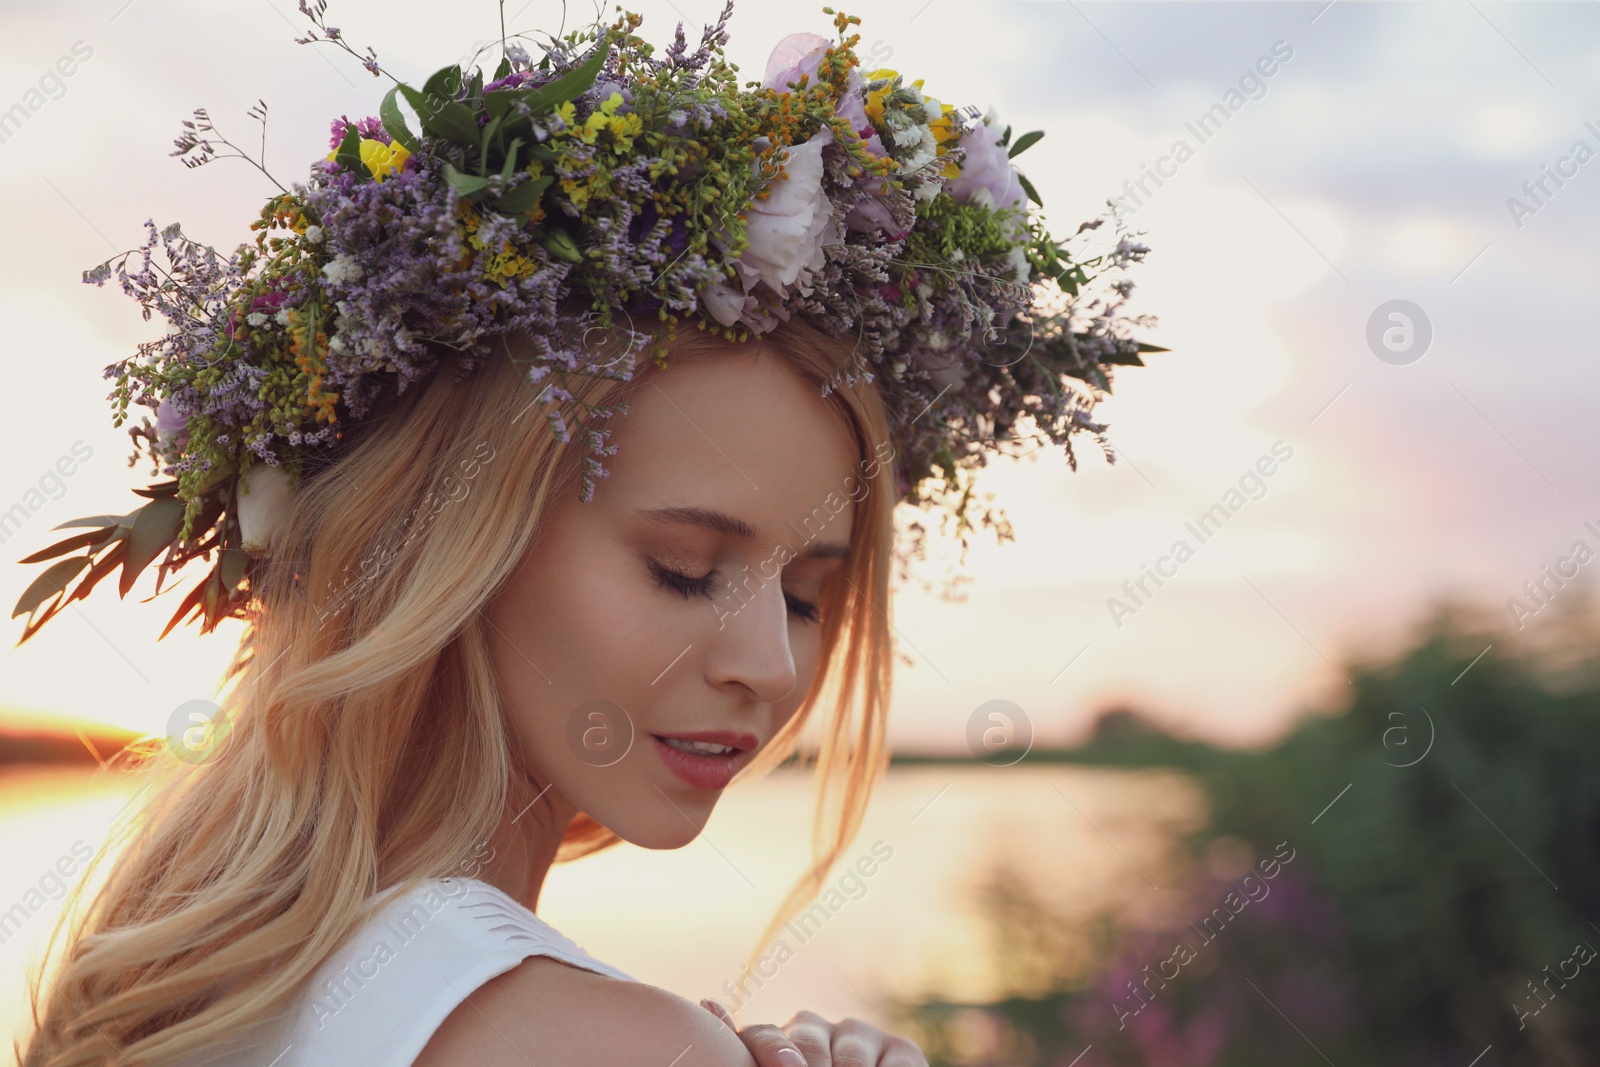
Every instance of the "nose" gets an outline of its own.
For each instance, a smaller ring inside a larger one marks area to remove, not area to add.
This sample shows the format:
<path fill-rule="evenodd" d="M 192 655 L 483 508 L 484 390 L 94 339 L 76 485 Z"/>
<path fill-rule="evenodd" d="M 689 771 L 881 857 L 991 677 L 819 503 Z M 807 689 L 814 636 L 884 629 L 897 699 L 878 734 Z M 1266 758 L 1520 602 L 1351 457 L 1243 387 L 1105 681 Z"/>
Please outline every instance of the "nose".
<path fill-rule="evenodd" d="M 779 581 L 766 579 L 751 571 L 722 591 L 714 601 L 715 619 L 712 647 L 705 660 L 709 681 L 718 686 L 742 686 L 763 703 L 777 703 L 789 695 L 796 684 L 797 674 L 790 644 L 787 602 Z"/>

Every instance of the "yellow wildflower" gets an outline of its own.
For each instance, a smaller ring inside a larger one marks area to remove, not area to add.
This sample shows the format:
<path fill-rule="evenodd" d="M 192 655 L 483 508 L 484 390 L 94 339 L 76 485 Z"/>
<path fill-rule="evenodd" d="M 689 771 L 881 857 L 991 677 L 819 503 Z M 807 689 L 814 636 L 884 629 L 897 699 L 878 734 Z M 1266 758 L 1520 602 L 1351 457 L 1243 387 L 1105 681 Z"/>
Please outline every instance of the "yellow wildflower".
<path fill-rule="evenodd" d="M 882 88 L 868 91 L 864 105 L 865 112 L 874 125 L 879 127 L 883 126 L 883 109 L 884 101 L 889 92 L 889 84 Z M 881 68 L 867 75 L 865 79 L 869 82 L 886 80 L 891 84 L 898 75 L 896 71 L 886 68 Z"/>
<path fill-rule="evenodd" d="M 960 133 L 951 117 L 957 109 L 954 105 L 937 102 L 933 98 L 924 96 L 927 100 L 939 103 L 941 114 L 939 118 L 931 120 L 928 124 L 936 142 L 936 155 L 943 155 L 960 140 Z M 944 179 L 953 179 L 959 175 L 960 169 L 958 165 L 952 162 L 946 162 L 939 172 Z M 919 79 L 915 84 L 920 91 L 923 82 Z"/>
<path fill-rule="evenodd" d="M 590 189 L 587 183 L 582 183 L 563 177 L 561 184 L 563 190 L 574 205 L 581 210 L 586 207 L 590 194 Z"/>
<path fill-rule="evenodd" d="M 381 181 L 386 174 L 399 171 L 411 153 L 400 143 L 387 144 L 375 139 L 361 139 L 359 147 L 359 156 L 372 174 L 375 180 Z M 337 157 L 337 148 L 326 157 L 330 162 Z"/>

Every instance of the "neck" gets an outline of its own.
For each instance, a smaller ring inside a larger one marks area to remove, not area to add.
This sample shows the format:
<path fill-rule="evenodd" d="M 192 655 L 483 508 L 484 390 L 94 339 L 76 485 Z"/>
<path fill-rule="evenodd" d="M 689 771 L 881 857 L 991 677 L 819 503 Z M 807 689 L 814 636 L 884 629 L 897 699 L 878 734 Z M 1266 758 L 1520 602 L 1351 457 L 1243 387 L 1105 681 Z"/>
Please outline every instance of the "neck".
<path fill-rule="evenodd" d="M 516 790 L 490 840 L 492 850 L 475 877 L 503 891 L 531 910 L 536 910 L 538 897 L 566 830 L 577 814 L 577 809 L 554 789 L 539 785 L 528 779 L 529 790 Z"/>

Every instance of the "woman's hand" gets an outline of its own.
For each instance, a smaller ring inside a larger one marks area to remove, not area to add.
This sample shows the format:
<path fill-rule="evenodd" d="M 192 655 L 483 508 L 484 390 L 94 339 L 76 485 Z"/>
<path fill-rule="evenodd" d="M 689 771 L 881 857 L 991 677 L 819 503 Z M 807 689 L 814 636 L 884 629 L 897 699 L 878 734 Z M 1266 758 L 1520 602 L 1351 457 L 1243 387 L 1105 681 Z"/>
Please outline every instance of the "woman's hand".
<path fill-rule="evenodd" d="M 716 1001 L 702 1000 L 701 1005 L 719 1017 L 740 1038 L 752 1055 L 758 1067 L 928 1067 L 928 1062 L 916 1045 L 903 1037 L 890 1035 L 857 1019 L 847 1018 L 834 1025 L 811 1011 L 800 1011 L 782 1028 L 769 1024 L 755 1024 L 740 1030 L 726 1010 Z"/>

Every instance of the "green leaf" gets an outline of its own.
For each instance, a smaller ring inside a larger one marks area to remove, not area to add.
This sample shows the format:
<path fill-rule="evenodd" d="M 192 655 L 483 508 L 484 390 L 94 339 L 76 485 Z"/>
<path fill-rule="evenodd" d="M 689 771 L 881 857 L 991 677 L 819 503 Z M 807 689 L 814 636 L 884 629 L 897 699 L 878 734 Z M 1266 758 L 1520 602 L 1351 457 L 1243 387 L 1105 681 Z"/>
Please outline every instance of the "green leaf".
<path fill-rule="evenodd" d="M 170 545 L 180 526 L 185 507 L 183 502 L 174 498 L 153 501 L 140 509 L 128 539 L 128 548 L 119 582 L 119 595 L 125 596 L 131 589 L 140 572 L 166 548 Z"/>
<path fill-rule="evenodd" d="M 249 563 L 249 554 L 242 548 L 225 548 L 220 552 L 217 570 L 219 579 L 226 590 L 231 593 L 237 589 L 245 574 Z"/>
<path fill-rule="evenodd" d="M 163 638 L 187 615 L 197 608 L 204 593 L 206 582 L 203 580 L 194 586 L 184 598 L 180 605 L 157 639 Z"/>
<path fill-rule="evenodd" d="M 1030 200 L 1042 207 L 1042 200 L 1030 181 L 1020 171 L 1016 171 L 1017 175 L 1020 184 L 1023 190 Z"/>
<path fill-rule="evenodd" d="M 520 138 L 515 138 L 507 149 L 500 174 L 503 181 L 508 181 L 517 169 L 517 154 L 524 141 Z"/>
<path fill-rule="evenodd" d="M 39 562 L 62 555 L 73 550 L 90 546 L 98 542 L 115 536 L 115 527 L 109 530 L 103 527 L 74 535 L 18 561 L 21 565 Z"/>
<path fill-rule="evenodd" d="M 553 254 L 574 263 L 582 263 L 583 259 L 582 253 L 566 230 L 551 230 L 545 240 L 545 246 Z"/>
<path fill-rule="evenodd" d="M 399 109 L 396 96 L 401 87 L 398 83 L 385 96 L 379 107 L 379 113 L 385 129 L 393 139 L 414 155 L 421 155 L 423 150 L 410 130 L 403 115 Z"/>
<path fill-rule="evenodd" d="M 1005 128 L 1003 135 L 998 144 L 1003 147 L 1007 145 L 1009 142 L 1012 130 L 1012 126 L 1008 125 Z"/>
<path fill-rule="evenodd" d="M 336 151 L 335 160 L 345 170 L 352 172 L 367 180 L 371 180 L 373 176 L 370 170 L 361 159 L 359 148 L 361 139 L 354 124 L 347 124 L 344 137 Z"/>
<path fill-rule="evenodd" d="M 503 116 L 490 119 L 486 125 L 479 131 L 479 147 L 480 165 L 486 175 L 488 172 L 487 161 L 489 157 L 489 148 L 503 120 Z"/>
<path fill-rule="evenodd" d="M 520 215 L 529 212 L 538 202 L 543 193 L 554 180 L 553 176 L 546 175 L 523 183 L 502 196 L 491 205 L 492 209 L 505 215 Z"/>
<path fill-rule="evenodd" d="M 448 102 L 441 105 L 437 110 L 422 118 L 423 131 L 471 148 L 480 145 L 481 131 L 471 110 L 459 103 Z"/>
<path fill-rule="evenodd" d="M 144 488 L 136 488 L 132 490 L 135 494 L 151 499 L 176 496 L 179 482 L 175 479 L 154 484 Z"/>
<path fill-rule="evenodd" d="M 1136 353 L 1118 353 L 1114 352 L 1104 358 L 1104 362 L 1120 365 L 1137 366 L 1144 366 L 1145 364 Z"/>
<path fill-rule="evenodd" d="M 609 50 L 610 30 L 597 44 L 589 58 L 579 66 L 543 86 L 525 93 L 524 98 L 535 115 L 539 115 L 557 105 L 574 99 L 590 88 L 599 74 Z"/>
<path fill-rule="evenodd" d="M 85 575 L 66 602 L 86 598 L 96 584 L 118 566 L 126 556 L 127 540 L 122 540 L 111 548 Z"/>
<path fill-rule="evenodd" d="M 463 83 L 462 73 L 459 66 L 450 66 L 442 68 L 429 77 L 424 84 L 421 94 L 429 102 L 428 107 L 429 112 L 437 109 L 441 104 L 458 100 Z"/>
<path fill-rule="evenodd" d="M 511 111 L 511 104 L 513 100 L 520 99 L 525 96 L 525 92 L 517 89 L 497 89 L 485 93 L 483 97 L 486 112 L 493 119 L 502 117 Z"/>
<path fill-rule="evenodd" d="M 1044 137 L 1044 131 L 1032 131 L 1021 136 L 1011 148 L 1008 154 L 1008 158 L 1013 158 Z"/>
<path fill-rule="evenodd" d="M 88 564 L 88 556 L 79 556 L 57 562 L 40 575 L 23 593 L 12 613 L 13 618 L 23 614 L 32 613 L 45 599 L 65 592 L 66 585 Z"/>
<path fill-rule="evenodd" d="M 443 172 L 448 182 L 464 197 L 470 197 L 483 189 L 487 184 L 487 179 L 479 176 L 463 174 L 447 161 L 442 166 Z"/>
<path fill-rule="evenodd" d="M 494 77 L 492 80 L 497 81 L 506 77 L 511 71 L 511 65 L 508 55 L 503 55 L 501 60 L 496 69 Z"/>
<path fill-rule="evenodd" d="M 119 525 L 131 525 L 130 521 L 134 513 L 122 516 L 108 515 L 95 516 L 77 519 L 62 523 L 52 528 L 57 530 L 90 526 L 105 527 Z"/>
<path fill-rule="evenodd" d="M 1138 342 L 1138 352 L 1167 352 L 1172 350 L 1166 347 L 1156 345 L 1145 342 Z"/>

